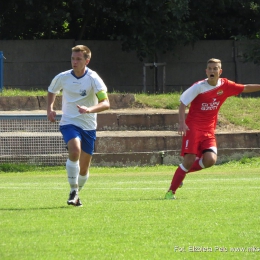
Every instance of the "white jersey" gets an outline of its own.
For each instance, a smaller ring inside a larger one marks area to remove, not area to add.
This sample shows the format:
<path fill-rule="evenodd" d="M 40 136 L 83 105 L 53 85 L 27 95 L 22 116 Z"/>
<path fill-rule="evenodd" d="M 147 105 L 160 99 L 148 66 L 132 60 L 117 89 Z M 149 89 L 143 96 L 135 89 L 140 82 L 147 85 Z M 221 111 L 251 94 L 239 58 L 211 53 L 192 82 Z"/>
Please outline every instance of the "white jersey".
<path fill-rule="evenodd" d="M 59 125 L 65 125 L 72 124 L 81 128 L 85 130 L 95 130 L 97 126 L 97 113 L 80 114 L 78 110 L 77 105 L 89 107 L 98 104 L 98 100 L 96 95 L 99 91 L 103 91 L 107 92 L 107 88 L 103 81 L 96 72 L 86 67 L 86 71 L 83 76 L 78 78 L 72 73 L 72 69 L 61 73 L 54 77 L 49 87 L 48 86 L 48 91 L 55 94 L 59 94 L 62 89 L 62 117 Z"/>

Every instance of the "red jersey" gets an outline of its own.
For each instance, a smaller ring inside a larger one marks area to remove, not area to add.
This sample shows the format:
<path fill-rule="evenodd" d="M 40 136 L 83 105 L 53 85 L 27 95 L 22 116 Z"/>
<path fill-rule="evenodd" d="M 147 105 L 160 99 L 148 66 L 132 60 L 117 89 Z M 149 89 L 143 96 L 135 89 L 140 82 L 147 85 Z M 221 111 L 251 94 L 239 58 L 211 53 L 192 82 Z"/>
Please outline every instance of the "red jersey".
<path fill-rule="evenodd" d="M 183 93 L 180 98 L 180 101 L 187 106 L 190 104 L 190 108 L 186 119 L 186 123 L 189 128 L 193 128 L 204 131 L 214 131 L 216 127 L 217 119 L 218 112 L 221 106 L 228 97 L 240 94 L 244 89 L 244 85 L 233 82 L 225 78 L 220 78 L 216 86 L 212 86 L 208 84 L 207 79 L 197 82 L 194 84 Z"/>

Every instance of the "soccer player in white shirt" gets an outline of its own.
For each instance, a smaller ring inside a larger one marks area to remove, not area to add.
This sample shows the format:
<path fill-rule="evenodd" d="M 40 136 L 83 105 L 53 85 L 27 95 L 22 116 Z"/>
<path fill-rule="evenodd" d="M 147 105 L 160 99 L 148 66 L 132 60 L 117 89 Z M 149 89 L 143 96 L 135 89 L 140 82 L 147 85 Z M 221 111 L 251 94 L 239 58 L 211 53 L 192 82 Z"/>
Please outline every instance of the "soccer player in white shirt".
<path fill-rule="evenodd" d="M 218 112 L 221 106 L 228 97 L 244 93 L 254 92 L 260 90 L 260 84 L 238 84 L 225 78 L 219 78 L 222 73 L 221 60 L 213 58 L 208 60 L 206 70 L 207 78 L 195 83 L 182 94 L 180 98 L 179 117 L 179 132 L 182 136 L 182 145 L 181 156 L 183 156 L 183 161 L 176 170 L 169 189 L 165 196 L 165 199 L 175 199 L 175 193 L 178 188 L 182 186 L 182 183 L 187 173 L 196 171 L 213 166 L 216 162 L 217 158 L 217 147 L 215 133 Z M 188 115 L 185 120 L 185 109 L 190 104 Z"/>
<path fill-rule="evenodd" d="M 96 139 L 97 113 L 109 109 L 110 105 L 107 93 L 107 88 L 103 81 L 98 74 L 87 67 L 91 58 L 91 50 L 86 46 L 82 45 L 78 45 L 72 48 L 71 61 L 72 69 L 62 72 L 55 76 L 48 88 L 48 92 L 47 101 L 48 99 L 47 111 L 48 121 L 55 122 L 56 113 L 53 109 L 56 96 L 62 89 L 62 115 L 60 123 L 60 130 L 68 149 L 68 158 L 66 164 L 66 169 L 69 183 L 71 188 L 67 205 L 82 206 L 78 193 L 83 187 L 89 176 L 89 170 L 94 149 L 94 144 Z"/>

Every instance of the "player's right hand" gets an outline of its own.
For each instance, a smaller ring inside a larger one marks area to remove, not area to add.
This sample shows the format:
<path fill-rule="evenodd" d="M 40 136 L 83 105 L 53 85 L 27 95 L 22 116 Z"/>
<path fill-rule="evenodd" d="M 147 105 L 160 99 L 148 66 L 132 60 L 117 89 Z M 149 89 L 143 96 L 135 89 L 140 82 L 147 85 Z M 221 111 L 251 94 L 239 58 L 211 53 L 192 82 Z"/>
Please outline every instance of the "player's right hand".
<path fill-rule="evenodd" d="M 190 130 L 189 129 L 189 128 L 184 122 L 183 124 L 179 124 L 178 129 L 178 134 L 183 135 L 181 136 L 185 135 L 184 136 L 186 135 L 186 131 Z"/>
<path fill-rule="evenodd" d="M 48 120 L 51 122 L 55 122 L 56 121 L 55 116 L 56 118 L 56 112 L 54 111 L 50 111 L 48 114 Z"/>

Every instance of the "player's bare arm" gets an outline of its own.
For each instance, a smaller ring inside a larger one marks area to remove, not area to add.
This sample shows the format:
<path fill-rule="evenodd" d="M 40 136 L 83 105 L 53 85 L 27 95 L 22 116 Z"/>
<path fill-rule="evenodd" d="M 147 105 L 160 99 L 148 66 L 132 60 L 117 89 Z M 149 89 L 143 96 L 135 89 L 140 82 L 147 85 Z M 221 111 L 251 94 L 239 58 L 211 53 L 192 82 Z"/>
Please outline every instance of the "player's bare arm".
<path fill-rule="evenodd" d="M 77 105 L 77 106 L 79 113 L 83 114 L 86 113 L 96 113 L 101 112 L 105 110 L 108 110 L 110 108 L 110 104 L 108 99 L 103 99 L 105 100 L 99 101 L 99 103 L 97 105 L 89 107 L 83 106 L 81 106 Z"/>
<path fill-rule="evenodd" d="M 244 86 L 244 90 L 241 92 L 245 93 L 248 93 L 253 92 L 260 91 L 260 84 L 247 84 L 245 85 Z"/>
<path fill-rule="evenodd" d="M 186 135 L 186 131 L 189 130 L 189 129 L 185 122 L 185 115 L 186 105 L 181 102 L 179 108 L 179 122 L 178 133 L 181 135 Z"/>
<path fill-rule="evenodd" d="M 48 91 L 47 102 L 47 116 L 49 121 L 51 122 L 55 122 L 56 113 L 53 109 L 54 101 L 55 103 L 56 94 L 49 92 Z"/>

